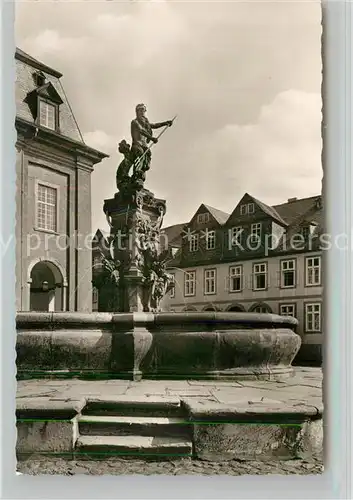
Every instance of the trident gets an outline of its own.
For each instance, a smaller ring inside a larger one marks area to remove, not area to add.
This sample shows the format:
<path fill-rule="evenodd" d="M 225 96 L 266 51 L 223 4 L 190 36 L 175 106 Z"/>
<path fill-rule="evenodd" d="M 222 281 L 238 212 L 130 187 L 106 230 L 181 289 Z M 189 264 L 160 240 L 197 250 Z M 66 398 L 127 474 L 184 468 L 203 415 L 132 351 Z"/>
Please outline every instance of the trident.
<path fill-rule="evenodd" d="M 142 155 L 135 160 L 132 166 L 132 167 L 136 167 L 143 159 L 147 153 L 147 152 L 151 150 L 151 149 L 155 143 L 151 142 L 153 143 L 146 149 Z M 169 127 L 167 124 L 156 138 L 157 139 L 159 139 Z M 177 116 L 176 114 L 171 121 L 173 125 L 174 120 L 178 117 Z"/>

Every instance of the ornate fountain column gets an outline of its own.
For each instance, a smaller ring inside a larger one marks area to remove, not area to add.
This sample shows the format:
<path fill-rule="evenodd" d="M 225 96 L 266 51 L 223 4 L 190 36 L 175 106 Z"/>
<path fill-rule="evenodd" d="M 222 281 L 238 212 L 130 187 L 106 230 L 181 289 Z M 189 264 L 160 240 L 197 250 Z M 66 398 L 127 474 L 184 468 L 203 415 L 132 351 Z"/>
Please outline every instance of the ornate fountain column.
<path fill-rule="evenodd" d="M 111 255 L 114 268 L 113 272 L 116 276 L 117 296 L 116 312 L 125 313 L 131 313 L 131 325 L 129 329 L 119 327 L 121 317 L 126 316 L 117 314 L 115 320 L 116 329 L 112 339 L 112 352 L 111 369 L 123 378 L 128 378 L 136 381 L 142 378 L 141 366 L 152 345 L 153 337 L 146 325 L 153 324 L 155 316 L 150 312 L 158 310 L 158 288 L 161 283 L 163 290 L 161 297 L 166 291 L 166 272 L 161 265 L 159 243 L 160 229 L 166 208 L 164 200 L 157 199 L 149 190 L 142 189 L 133 196 L 124 197 L 122 193 L 117 193 L 114 198 L 105 200 L 104 209 L 111 228 Z"/>
<path fill-rule="evenodd" d="M 118 191 L 112 199 L 105 199 L 103 209 L 110 227 L 110 243 L 109 254 L 105 255 L 103 262 L 107 279 L 113 286 L 114 293 L 112 293 L 114 313 L 131 313 L 130 327 L 126 329 L 126 321 L 123 328 L 118 327 L 123 315 L 116 314 L 114 322 L 116 327 L 112 340 L 112 350 L 111 369 L 121 376 L 139 380 L 142 375 L 140 366 L 151 347 L 153 338 L 149 328 L 153 328 L 154 317 L 152 313 L 160 310 L 160 301 L 174 284 L 172 278 L 166 271 L 169 250 L 160 251 L 160 231 L 166 210 L 166 201 L 156 198 L 152 192 L 144 188 L 146 173 L 151 167 L 151 147 L 158 142 L 159 137 L 173 124 L 173 120 L 151 124 L 145 115 L 146 107 L 140 103 L 136 108 L 136 117 L 131 123 L 132 146 L 123 139 L 119 144 L 119 152 L 125 156 L 117 168 L 116 183 Z M 164 128 L 158 137 L 153 137 L 153 129 Z"/>
<path fill-rule="evenodd" d="M 154 265 L 158 264 L 158 259 L 160 255 L 159 241 L 161 224 L 166 210 L 165 200 L 155 198 L 154 194 L 146 189 L 142 189 L 133 196 L 125 196 L 120 192 L 116 194 L 114 198 L 105 200 L 103 209 L 109 222 L 111 229 L 110 233 L 111 239 L 111 254 L 119 274 L 118 285 L 119 290 L 118 297 L 117 312 L 148 312 L 154 309 L 152 295 L 153 279 L 156 278 Z"/>

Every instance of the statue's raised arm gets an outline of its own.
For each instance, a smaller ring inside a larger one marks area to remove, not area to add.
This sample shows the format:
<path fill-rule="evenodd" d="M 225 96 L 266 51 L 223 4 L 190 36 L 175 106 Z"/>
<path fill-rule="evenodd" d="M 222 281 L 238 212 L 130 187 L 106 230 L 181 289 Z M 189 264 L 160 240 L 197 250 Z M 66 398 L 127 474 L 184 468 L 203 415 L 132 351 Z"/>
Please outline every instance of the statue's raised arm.
<path fill-rule="evenodd" d="M 138 104 L 135 109 L 136 113 L 136 117 L 131 123 L 132 149 L 137 152 L 142 152 L 146 149 L 149 142 L 157 143 L 158 139 L 153 137 L 153 129 L 158 129 L 164 127 L 169 127 L 173 124 L 173 120 L 169 120 L 162 122 L 154 123 L 150 123 L 146 115 L 147 107 L 143 104 Z"/>
<path fill-rule="evenodd" d="M 117 186 L 120 191 L 136 191 L 143 187 L 145 180 L 145 172 L 150 169 L 151 157 L 151 147 L 158 142 L 158 140 L 168 127 L 169 128 L 173 124 L 175 117 L 171 120 L 155 123 L 150 123 L 146 115 L 146 106 L 143 104 L 138 104 L 135 109 L 136 116 L 131 122 L 131 135 L 132 141 L 131 150 L 128 143 L 124 140 L 119 143 L 119 150 L 125 157 L 118 168 L 117 177 Z M 158 129 L 164 127 L 157 137 L 153 137 L 153 130 Z M 129 176 L 130 166 L 133 169 L 132 176 Z"/>
<path fill-rule="evenodd" d="M 151 124 L 146 115 L 147 107 L 143 104 L 138 104 L 135 109 L 136 113 L 136 117 L 131 123 L 131 127 L 132 145 L 131 152 L 134 159 L 135 171 L 139 170 L 143 172 L 149 170 L 151 159 L 151 146 L 149 143 L 158 143 L 158 137 L 153 137 L 153 129 L 165 127 L 165 129 L 169 127 L 173 124 L 173 120 L 169 120 L 162 122 Z M 164 131 L 162 131 L 159 136 L 160 137 Z"/>
<path fill-rule="evenodd" d="M 169 127 L 173 125 L 173 120 L 167 120 L 167 121 L 156 123 L 151 123 L 150 125 L 152 129 L 158 129 L 164 127 Z"/>

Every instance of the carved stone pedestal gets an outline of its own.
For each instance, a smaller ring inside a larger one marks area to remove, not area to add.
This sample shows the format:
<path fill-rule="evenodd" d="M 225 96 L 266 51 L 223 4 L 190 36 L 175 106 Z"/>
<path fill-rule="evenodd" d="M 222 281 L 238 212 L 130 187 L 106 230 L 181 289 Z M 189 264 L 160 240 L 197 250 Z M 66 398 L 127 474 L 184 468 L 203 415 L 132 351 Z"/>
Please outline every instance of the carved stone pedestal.
<path fill-rule="evenodd" d="M 119 289 L 119 300 L 117 305 L 116 312 L 148 312 L 152 310 L 153 306 L 152 296 L 157 284 L 163 282 L 163 277 L 158 276 L 158 260 L 160 253 L 160 229 L 166 209 L 165 200 L 155 198 L 153 193 L 145 189 L 127 196 L 120 193 L 116 194 L 114 198 L 105 200 L 103 209 L 111 228 L 110 236 L 111 240 L 111 256 L 115 265 L 119 270 L 119 279 L 117 285 Z"/>

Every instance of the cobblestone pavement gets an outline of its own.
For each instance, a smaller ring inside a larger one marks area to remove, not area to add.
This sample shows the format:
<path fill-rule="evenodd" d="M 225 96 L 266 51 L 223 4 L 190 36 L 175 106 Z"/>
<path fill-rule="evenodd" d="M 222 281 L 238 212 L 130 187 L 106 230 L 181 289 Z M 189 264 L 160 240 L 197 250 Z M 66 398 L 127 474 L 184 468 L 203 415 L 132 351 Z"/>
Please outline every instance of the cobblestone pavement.
<path fill-rule="evenodd" d="M 233 476 L 246 475 L 267 475 L 271 474 L 292 475 L 301 474 L 299 475 L 321 474 L 324 468 L 322 458 L 313 458 L 309 460 L 269 461 L 265 462 L 253 461 L 242 461 L 234 460 L 223 462 L 209 462 L 198 460 L 154 461 L 149 461 L 126 459 L 108 459 L 103 461 L 67 460 L 59 458 L 37 457 L 18 462 L 17 470 L 23 474 L 38 475 L 44 474 L 73 476 L 77 474 L 100 475 L 156 475 L 160 474 L 167 475 L 229 475 Z"/>

